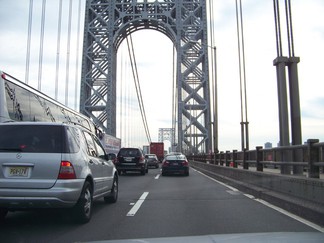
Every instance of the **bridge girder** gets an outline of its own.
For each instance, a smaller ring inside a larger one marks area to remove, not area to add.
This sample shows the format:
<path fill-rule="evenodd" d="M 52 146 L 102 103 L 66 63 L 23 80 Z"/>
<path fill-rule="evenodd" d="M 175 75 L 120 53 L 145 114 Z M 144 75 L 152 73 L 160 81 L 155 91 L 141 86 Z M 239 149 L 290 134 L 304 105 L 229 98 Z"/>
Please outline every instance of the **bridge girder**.
<path fill-rule="evenodd" d="M 153 1 L 146 0 L 142 1 L 132 0 L 87 0 L 86 5 L 83 53 L 81 85 L 80 94 L 80 111 L 91 118 L 102 130 L 108 134 L 116 136 L 116 60 L 118 47 L 129 34 L 142 29 L 151 29 L 156 30 L 168 36 L 173 43 L 177 51 L 176 71 L 177 85 L 177 142 L 179 151 L 204 152 L 209 152 L 211 148 L 210 115 L 210 103 L 207 36 L 207 17 L 205 0 L 175 0 Z"/>

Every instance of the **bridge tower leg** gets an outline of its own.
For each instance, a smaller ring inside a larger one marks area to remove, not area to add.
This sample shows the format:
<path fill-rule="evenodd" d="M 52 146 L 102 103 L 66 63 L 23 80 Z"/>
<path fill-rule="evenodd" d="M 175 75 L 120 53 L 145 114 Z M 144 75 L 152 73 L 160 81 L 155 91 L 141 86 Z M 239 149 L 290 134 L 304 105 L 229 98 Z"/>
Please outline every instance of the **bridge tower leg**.
<path fill-rule="evenodd" d="M 208 56 L 206 0 L 166 0 L 162 1 L 148 0 L 87 0 L 86 5 L 81 83 L 80 96 L 80 111 L 91 118 L 105 133 L 116 136 L 116 59 L 118 47 L 127 36 L 140 29 L 151 29 L 159 31 L 167 36 L 173 43 L 177 51 L 176 69 L 177 97 L 177 150 L 183 152 L 210 152 L 211 148 L 210 113 L 210 102 Z"/>

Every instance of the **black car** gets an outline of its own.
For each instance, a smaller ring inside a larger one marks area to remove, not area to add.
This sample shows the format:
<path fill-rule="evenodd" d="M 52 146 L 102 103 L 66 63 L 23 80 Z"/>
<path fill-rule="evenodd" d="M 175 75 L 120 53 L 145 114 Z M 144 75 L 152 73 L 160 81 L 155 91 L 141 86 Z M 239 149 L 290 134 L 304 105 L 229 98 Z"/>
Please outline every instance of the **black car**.
<path fill-rule="evenodd" d="M 147 161 L 144 155 L 142 150 L 138 148 L 121 148 L 117 155 L 117 157 L 115 165 L 119 174 L 124 173 L 128 171 L 138 171 L 143 175 L 145 175 L 148 171 L 148 166 Z"/>
<path fill-rule="evenodd" d="M 162 176 L 166 175 L 167 174 L 182 174 L 186 176 L 189 176 L 189 164 L 187 159 L 185 155 L 178 153 L 174 154 L 169 154 L 164 157 L 162 164 Z"/>
<path fill-rule="evenodd" d="M 147 162 L 149 167 L 152 166 L 156 168 L 159 168 L 159 161 L 156 155 L 154 154 L 146 154 L 145 157 L 147 160 Z"/>

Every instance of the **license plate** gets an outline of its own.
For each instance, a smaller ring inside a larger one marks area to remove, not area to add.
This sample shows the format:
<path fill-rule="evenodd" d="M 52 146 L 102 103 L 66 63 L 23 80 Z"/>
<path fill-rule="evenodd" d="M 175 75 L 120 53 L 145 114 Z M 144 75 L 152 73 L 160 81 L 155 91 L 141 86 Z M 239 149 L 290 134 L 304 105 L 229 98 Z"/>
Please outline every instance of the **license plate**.
<path fill-rule="evenodd" d="M 9 167 L 8 169 L 8 173 L 9 177 L 28 177 L 29 172 L 29 168 L 27 167 Z"/>

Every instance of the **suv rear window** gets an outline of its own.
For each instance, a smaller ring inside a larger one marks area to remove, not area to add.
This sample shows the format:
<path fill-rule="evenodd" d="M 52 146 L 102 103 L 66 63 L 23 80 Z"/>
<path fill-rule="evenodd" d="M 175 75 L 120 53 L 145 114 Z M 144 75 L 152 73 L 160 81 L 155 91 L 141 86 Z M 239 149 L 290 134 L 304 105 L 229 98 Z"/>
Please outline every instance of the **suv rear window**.
<path fill-rule="evenodd" d="M 19 152 L 42 153 L 61 153 L 63 146 L 62 132 L 63 128 L 62 126 L 56 126 L 34 125 L 5 125 L 0 127 L 0 152 Z"/>
<path fill-rule="evenodd" d="M 141 156 L 141 154 L 139 150 L 140 149 L 132 148 L 129 148 L 125 149 L 121 149 L 118 154 L 119 157 L 136 157 Z"/>

